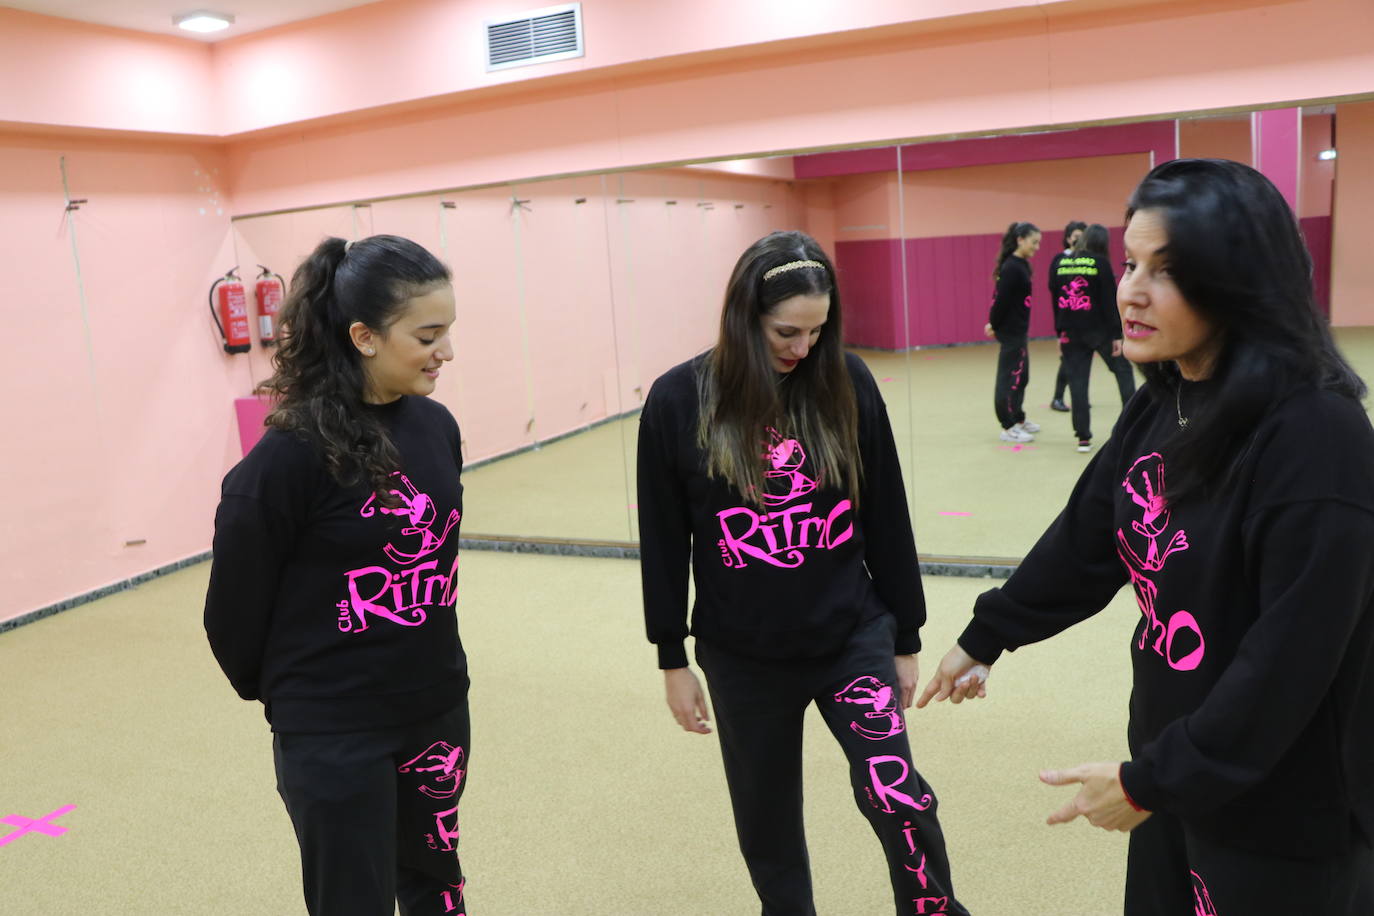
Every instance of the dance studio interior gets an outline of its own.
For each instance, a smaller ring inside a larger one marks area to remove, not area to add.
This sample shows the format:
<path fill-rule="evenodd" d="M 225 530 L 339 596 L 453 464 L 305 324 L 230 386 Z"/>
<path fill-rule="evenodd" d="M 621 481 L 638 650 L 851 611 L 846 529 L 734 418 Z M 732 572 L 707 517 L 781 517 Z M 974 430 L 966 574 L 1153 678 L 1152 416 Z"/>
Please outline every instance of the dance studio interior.
<path fill-rule="evenodd" d="M 921 683 L 968 621 L 975 597 L 1005 579 L 1059 512 L 1091 455 L 1077 453 L 1068 414 L 1049 409 L 1058 362 L 1046 272 L 1068 221 L 1104 224 L 1119 263 L 1127 198 L 1152 166 L 1178 157 L 1233 158 L 1265 173 L 1293 206 L 1313 260 L 1315 299 L 1354 368 L 1374 379 L 1374 7 L 1365 0 L 590 0 L 546 8 L 505 0 L 204 0 L 228 27 L 188 33 L 183 0 L 0 0 L 0 241 L 10 394 L 0 610 L 0 912 L 19 914 L 292 914 L 304 912 L 296 837 L 275 787 L 271 734 L 260 703 L 238 699 L 213 658 L 202 621 L 221 480 L 262 436 L 269 403 L 256 390 L 272 373 L 271 314 L 297 266 L 325 237 L 405 236 L 433 252 L 454 275 L 453 356 L 432 393 L 460 424 L 464 489 L 456 611 L 469 668 L 473 752 L 463 804 L 461 853 L 471 911 L 486 916 L 667 916 L 758 912 L 737 847 L 716 736 L 687 734 L 670 717 L 641 607 L 636 452 L 640 409 L 656 377 L 715 344 L 726 282 L 741 251 L 772 230 L 801 229 L 832 256 L 844 305 L 844 344 L 875 377 L 896 438 L 926 594 Z M 976 914 L 1096 916 L 1119 912 L 1126 836 L 1044 820 L 1067 796 L 1035 778 L 1040 768 L 1125 758 L 1130 636 L 1142 613 L 1128 587 L 1090 621 L 999 661 L 984 700 L 906 712 L 913 758 L 934 787 L 959 897 Z M 812 710 L 804 743 L 806 817 L 817 913 L 854 916 L 892 912 L 887 868 L 847 784 L 846 761 Z M 984 336 L 999 238 L 1017 220 L 1038 225 L 1025 412 L 1043 427 L 1031 445 L 1000 441 L 991 401 L 996 347 Z M 1121 409 L 1114 378 L 1098 363 L 1089 388 L 1099 443 Z M 494 42 L 514 22 L 530 40 Z"/>

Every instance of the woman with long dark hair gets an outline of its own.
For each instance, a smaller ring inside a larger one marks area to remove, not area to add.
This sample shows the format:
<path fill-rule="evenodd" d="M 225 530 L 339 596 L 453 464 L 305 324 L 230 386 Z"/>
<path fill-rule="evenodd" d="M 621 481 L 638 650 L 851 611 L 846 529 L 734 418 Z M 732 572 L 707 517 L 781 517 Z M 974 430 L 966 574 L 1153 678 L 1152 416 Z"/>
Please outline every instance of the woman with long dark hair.
<path fill-rule="evenodd" d="M 706 697 L 688 664 L 684 642 L 691 633 L 715 710 L 738 841 L 766 916 L 814 914 L 802 819 L 801 744 L 804 711 L 813 701 L 849 760 L 854 797 L 884 847 L 898 913 L 967 913 L 954 898 L 934 793 L 912 764 L 903 712 L 915 694 L 924 600 L 898 457 L 882 397 L 864 362 L 842 350 L 842 312 L 833 265 L 816 241 L 799 232 L 778 232 L 757 241 L 740 257 L 727 286 L 718 342 L 713 349 L 670 370 L 653 383 L 640 420 L 638 486 L 644 604 L 648 638 L 656 644 L 670 711 L 684 731 L 709 733 Z M 697 592 L 689 632 L 687 607 L 689 562 Z"/>
<path fill-rule="evenodd" d="M 1067 371 L 1071 388 L 1072 418 L 1079 452 L 1089 452 L 1092 447 L 1088 388 L 1093 354 L 1098 353 L 1116 375 L 1123 406 L 1135 391 L 1135 383 L 1132 365 L 1122 354 L 1123 341 L 1121 323 L 1116 301 L 1116 280 L 1110 264 L 1108 231 L 1100 223 L 1086 227 L 1070 257 L 1056 259 L 1052 289 L 1056 333 L 1059 337 L 1062 364 Z"/>
<path fill-rule="evenodd" d="M 1001 653 L 1044 639 L 1100 611 L 1127 582 L 1133 586 L 1141 614 L 1131 646 L 1134 683 L 1130 705 L 1129 760 L 1043 771 L 1040 778 L 1052 785 L 1082 784 L 1077 796 L 1049 817 L 1052 825 L 1082 816 L 1098 828 L 1131 831 L 1125 895 L 1127 916 L 1318 914 L 1352 916 L 1374 913 L 1374 676 L 1374 465 L 1374 433 L 1361 403 L 1366 387 L 1339 353 L 1312 300 L 1312 264 L 1293 214 L 1275 187 L 1254 169 L 1229 161 L 1183 159 L 1154 168 L 1135 191 L 1127 215 L 1125 272 L 1118 293 L 1127 357 L 1142 367 L 1147 381 L 1084 472 L 1064 510 L 1004 586 L 979 596 L 970 622 L 920 700 L 984 696 L 985 670 Z"/>
<path fill-rule="evenodd" d="M 1048 280 L 1052 308 L 1057 294 L 1056 283 L 1057 270 L 1062 260 L 1071 255 L 1087 226 L 1086 222 L 1074 220 L 1065 225 L 1062 241 L 1062 250 L 1053 256 L 1049 269 Z M 1068 385 L 1068 378 L 1061 351 L 1060 365 L 1057 372 L 1053 395 L 1049 406 L 1054 411 L 1069 412 L 1070 408 L 1063 402 Z"/>
<path fill-rule="evenodd" d="M 451 414 L 430 396 L 443 364 L 454 357 L 449 335 L 456 311 L 449 270 L 424 248 L 406 239 L 382 235 L 351 243 L 329 237 L 296 270 L 281 314 L 282 338 L 274 358 L 275 373 L 263 386 L 275 399 L 262 440 L 226 476 L 216 517 L 212 566 L 204 616 L 210 647 L 240 697 L 262 702 L 272 729 L 277 784 L 299 839 L 306 904 L 311 914 L 373 916 L 392 913 L 399 900 L 402 914 L 464 913 L 463 879 L 456 851 L 459 803 L 469 758 L 468 673 L 454 612 L 462 502 L 460 432 Z"/>
<path fill-rule="evenodd" d="M 1039 249 L 1041 231 L 1029 222 L 1017 222 L 1010 225 L 1002 238 L 994 272 L 995 292 L 984 334 L 996 339 L 999 345 L 994 396 L 995 413 L 1002 428 L 1001 440 L 1020 444 L 1031 442 L 1041 426 L 1026 418 L 1023 406 L 1029 376 L 1028 337 L 1032 288 L 1030 259 Z"/>

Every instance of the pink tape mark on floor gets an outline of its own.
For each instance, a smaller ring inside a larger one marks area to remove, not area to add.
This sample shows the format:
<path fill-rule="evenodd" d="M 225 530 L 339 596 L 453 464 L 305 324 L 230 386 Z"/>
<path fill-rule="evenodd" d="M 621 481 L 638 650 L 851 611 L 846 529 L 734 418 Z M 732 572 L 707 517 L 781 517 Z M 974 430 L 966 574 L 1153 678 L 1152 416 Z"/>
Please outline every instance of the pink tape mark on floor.
<path fill-rule="evenodd" d="M 938 513 L 940 516 L 951 517 L 971 517 L 972 513 L 968 512 L 946 511 L 942 511 Z"/>
<path fill-rule="evenodd" d="M 1037 448 L 1034 445 L 1018 444 L 1012 445 L 1002 445 L 998 447 L 999 449 L 1017 452 L 1024 450 L 1029 450 Z"/>
<path fill-rule="evenodd" d="M 6 845 L 27 832 L 36 832 L 51 836 L 59 836 L 67 832 L 68 828 L 49 823 L 54 819 L 64 815 L 74 809 L 76 805 L 67 805 L 37 819 L 32 819 L 17 814 L 13 814 L 0 818 L 0 822 L 15 826 L 20 829 L 0 838 L 0 846 Z"/>

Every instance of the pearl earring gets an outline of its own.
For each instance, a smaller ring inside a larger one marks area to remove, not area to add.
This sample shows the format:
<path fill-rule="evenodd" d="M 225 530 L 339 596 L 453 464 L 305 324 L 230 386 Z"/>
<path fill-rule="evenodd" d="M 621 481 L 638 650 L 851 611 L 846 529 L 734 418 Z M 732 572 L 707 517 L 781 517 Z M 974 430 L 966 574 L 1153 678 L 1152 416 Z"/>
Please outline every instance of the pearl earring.
<path fill-rule="evenodd" d="M 369 348 L 366 350 L 366 354 L 370 356 L 375 355 L 375 351 L 373 348 Z"/>

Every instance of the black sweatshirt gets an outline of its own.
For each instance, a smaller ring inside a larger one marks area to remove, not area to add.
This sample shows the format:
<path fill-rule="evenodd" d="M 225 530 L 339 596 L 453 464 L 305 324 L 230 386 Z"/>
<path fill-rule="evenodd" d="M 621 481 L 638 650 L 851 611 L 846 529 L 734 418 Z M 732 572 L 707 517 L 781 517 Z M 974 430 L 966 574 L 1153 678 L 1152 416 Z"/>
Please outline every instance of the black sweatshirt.
<path fill-rule="evenodd" d="M 1074 338 L 1100 336 L 1113 340 L 1121 339 L 1122 332 L 1116 297 L 1116 281 L 1108 259 L 1082 252 L 1063 256 L 1056 256 L 1051 268 L 1050 287 L 1055 329 L 1058 334 L 1068 334 Z"/>
<path fill-rule="evenodd" d="M 999 270 L 995 288 L 994 299 L 990 309 L 988 322 L 998 337 L 1006 338 L 1026 337 L 1029 327 L 1032 290 L 1030 263 L 1018 256 L 1012 254 L 1004 261 Z"/>
<path fill-rule="evenodd" d="M 455 605 L 462 498 L 460 433 L 448 409 L 427 398 L 408 396 L 375 408 L 399 450 L 401 470 L 391 478 L 405 505 L 394 510 L 377 504 L 368 485 L 339 486 L 327 472 L 320 449 L 294 434 L 271 429 L 224 480 L 215 523 L 212 570 L 203 618 L 212 650 L 235 690 L 245 699 L 262 699 L 274 731 L 328 733 L 406 725 L 437 716 L 461 703 L 467 688 L 466 660 L 457 632 Z"/>
<path fill-rule="evenodd" d="M 1124 584 L 1133 583 L 1142 615 L 1131 644 L 1134 677 L 1128 738 L 1132 759 L 1121 768 L 1124 789 L 1141 807 L 1180 815 L 1195 829 L 1230 845 L 1279 855 L 1318 856 L 1339 853 L 1351 839 L 1352 821 L 1374 837 L 1374 587 L 1374 434 L 1362 406 L 1336 393 L 1306 389 L 1277 404 L 1256 427 L 1240 464 L 1239 483 L 1227 494 L 1168 508 L 1161 443 L 1177 422 L 1176 398 L 1135 397 L 1125 409 L 1111 438 L 1085 469 L 1065 508 L 1003 587 L 983 593 L 959 644 L 974 658 L 991 664 L 1001 653 L 1051 636 L 1101 610 Z M 1208 397 L 1208 383 L 1183 385 L 1183 412 Z"/>
<path fill-rule="evenodd" d="M 728 484 L 705 474 L 705 456 L 696 439 L 699 411 L 696 375 L 704 356 L 670 369 L 652 385 L 639 422 L 638 487 L 643 595 L 648 639 L 657 645 L 660 668 L 686 667 L 688 561 L 696 590 L 690 633 L 744 655 L 765 658 L 816 658 L 839 651 L 856 626 L 883 613 L 894 614 L 898 626 L 896 654 L 919 652 L 925 604 L 898 456 L 884 404 L 873 377 L 858 356 L 845 355 L 857 397 L 863 478 L 857 512 L 844 490 L 815 482 L 817 476 L 801 442 L 780 437 L 760 445 L 761 459 L 767 461 L 765 506 L 753 506 Z"/>

